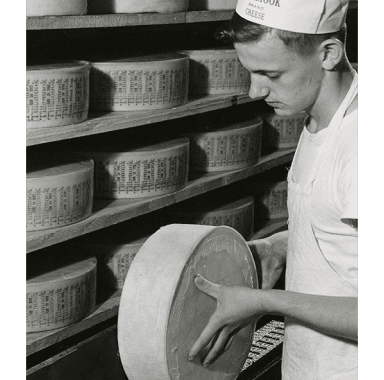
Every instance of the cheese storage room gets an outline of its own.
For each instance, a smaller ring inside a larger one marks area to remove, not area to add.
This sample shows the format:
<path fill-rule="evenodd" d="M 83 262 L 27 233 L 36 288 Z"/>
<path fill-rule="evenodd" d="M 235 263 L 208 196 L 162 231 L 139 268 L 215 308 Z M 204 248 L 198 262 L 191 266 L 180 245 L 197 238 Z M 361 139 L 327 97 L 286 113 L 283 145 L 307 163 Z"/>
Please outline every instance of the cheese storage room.
<path fill-rule="evenodd" d="M 27 0 L 26 5 L 26 140 L 27 144 L 26 209 L 27 248 L 26 269 L 26 373 L 28 380 L 261 380 L 357 380 L 357 0 Z"/>

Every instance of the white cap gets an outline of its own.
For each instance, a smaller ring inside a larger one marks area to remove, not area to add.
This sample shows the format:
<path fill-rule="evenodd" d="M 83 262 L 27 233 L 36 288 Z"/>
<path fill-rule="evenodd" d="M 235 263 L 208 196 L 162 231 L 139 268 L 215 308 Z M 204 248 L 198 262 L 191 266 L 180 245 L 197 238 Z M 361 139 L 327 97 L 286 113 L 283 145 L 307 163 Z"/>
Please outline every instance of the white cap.
<path fill-rule="evenodd" d="M 274 28 L 301 33 L 312 34 L 322 34 L 335 32 L 339 30 L 344 26 L 349 0 L 238 0 L 236 11 L 238 15 L 252 22 Z"/>

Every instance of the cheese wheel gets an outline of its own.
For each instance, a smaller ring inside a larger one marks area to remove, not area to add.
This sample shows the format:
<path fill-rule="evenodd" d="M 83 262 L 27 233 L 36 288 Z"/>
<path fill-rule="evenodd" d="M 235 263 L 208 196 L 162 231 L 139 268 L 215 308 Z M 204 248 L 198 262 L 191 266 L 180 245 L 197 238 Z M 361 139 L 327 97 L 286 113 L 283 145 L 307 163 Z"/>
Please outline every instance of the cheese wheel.
<path fill-rule="evenodd" d="M 260 158 L 262 123 L 260 117 L 254 120 L 241 122 L 242 123 L 228 125 L 210 130 L 184 133 L 190 140 L 190 171 L 195 172 L 213 172 L 239 169 L 254 165 Z"/>
<path fill-rule="evenodd" d="M 87 13 L 87 0 L 26 0 L 26 17 L 43 16 L 71 15 L 83 15 Z"/>
<path fill-rule="evenodd" d="M 190 380 L 232 380 L 236 379 L 245 361 L 251 345 L 255 324 L 247 325 L 235 335 L 232 345 L 221 357 L 208 368 L 202 367 L 200 355 L 192 362 L 188 362 L 188 352 L 206 325 L 218 305 L 215 299 L 198 290 L 194 283 L 194 277 L 199 274 L 216 283 L 231 286 L 257 287 L 257 273 L 251 253 L 245 241 L 238 232 L 227 226 L 218 227 L 208 226 L 174 224 L 161 228 L 146 241 L 136 256 L 127 275 L 121 298 L 118 317 L 118 341 L 120 356 L 125 372 L 130 380 L 145 380 L 152 379 L 173 380 L 177 379 Z"/>
<path fill-rule="evenodd" d="M 237 2 L 237 0 L 190 0 L 189 6 L 189 10 L 235 10 Z"/>
<path fill-rule="evenodd" d="M 271 182 L 273 181 L 261 181 L 253 185 L 255 202 L 255 217 L 261 219 L 266 219 L 268 220 L 273 219 L 286 218 L 288 217 L 287 198 L 288 188 L 287 181 Z"/>
<path fill-rule="evenodd" d="M 109 147 L 101 148 L 97 151 L 91 152 L 83 152 L 84 155 L 91 158 L 95 161 L 95 197 L 100 198 L 136 198 L 149 197 L 167 194 L 180 190 L 186 186 L 188 178 L 189 148 L 189 142 L 187 138 L 181 138 L 160 143 L 150 144 L 139 148 Z"/>
<path fill-rule="evenodd" d="M 85 219 L 91 214 L 93 203 L 93 175 L 94 165 L 93 161 L 85 158 L 72 155 L 62 155 L 51 153 L 53 154 L 34 155 L 28 160 L 26 186 L 26 211 L 27 215 L 26 219 L 27 231 L 40 230 L 65 226 Z"/>
<path fill-rule="evenodd" d="M 85 61 L 67 61 L 69 62 L 34 64 L 28 65 L 26 75 L 26 116 L 27 128 L 46 127 L 54 127 L 78 123 L 86 120 L 88 116 L 89 100 L 89 83 L 90 63 Z"/>
<path fill-rule="evenodd" d="M 173 108 L 185 104 L 188 99 L 188 75 L 189 59 L 186 55 L 175 54 L 161 54 L 101 62 L 92 62 L 92 66 L 90 78 L 90 108 L 94 111 L 134 111 Z"/>
<path fill-rule="evenodd" d="M 48 255 L 43 259 L 36 260 L 35 265 L 27 265 L 26 306 L 26 324 L 27 332 L 35 332 L 55 329 L 67 326 L 83 319 L 93 311 L 96 301 L 96 270 L 97 262 L 95 257 L 78 259 L 78 253 L 72 254 L 66 251 L 62 257 L 55 257 L 50 259 Z"/>
<path fill-rule="evenodd" d="M 233 228 L 241 234 L 245 239 L 249 239 L 253 233 L 254 207 L 254 202 L 252 197 L 248 197 L 233 201 L 223 200 L 215 194 L 191 200 L 182 203 L 165 212 L 172 218 L 172 222 L 187 224 L 193 224 L 217 226 L 225 225 Z"/>
<path fill-rule="evenodd" d="M 263 146 L 271 148 L 285 149 L 286 148 L 295 148 L 297 145 L 302 131 L 304 127 L 304 123 L 307 115 L 304 111 L 292 116 L 280 116 L 272 112 L 261 115 L 264 121 L 263 130 Z"/>
<path fill-rule="evenodd" d="M 142 13 L 153 12 L 158 13 L 181 12 L 188 10 L 189 0 L 88 0 L 88 14 L 121 13 Z"/>
<path fill-rule="evenodd" d="M 250 73 L 244 68 L 239 60 L 235 49 L 231 49 L 215 48 L 217 49 L 193 50 L 181 51 L 190 57 L 189 70 L 189 95 L 219 94 L 248 93 L 250 86 Z"/>

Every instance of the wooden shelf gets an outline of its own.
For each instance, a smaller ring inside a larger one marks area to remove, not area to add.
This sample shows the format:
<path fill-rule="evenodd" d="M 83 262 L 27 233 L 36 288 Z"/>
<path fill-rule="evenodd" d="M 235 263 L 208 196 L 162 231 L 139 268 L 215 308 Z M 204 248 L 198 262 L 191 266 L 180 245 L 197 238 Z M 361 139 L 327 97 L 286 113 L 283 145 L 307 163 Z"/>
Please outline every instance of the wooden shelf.
<path fill-rule="evenodd" d="M 215 174 L 202 174 L 199 176 L 191 176 L 186 187 L 178 192 L 156 197 L 137 199 L 111 200 L 95 200 L 93 210 L 91 216 L 84 220 L 74 224 L 59 228 L 30 232 L 27 233 L 27 252 L 31 252 L 46 247 L 110 226 L 165 207 L 170 205 L 244 179 L 261 172 L 288 162 L 293 158 L 294 149 L 288 149 L 275 152 L 266 156 L 262 157 L 258 163 L 250 167 L 234 171 L 222 172 Z"/>
<path fill-rule="evenodd" d="M 112 112 L 104 113 L 91 113 L 86 121 L 78 124 L 73 124 L 66 126 L 41 128 L 27 129 L 27 146 L 29 146 L 79 137 L 130 128 L 183 117 L 216 110 L 242 104 L 257 100 L 258 99 L 252 99 L 246 94 L 232 94 L 228 95 L 209 95 L 194 99 L 189 100 L 185 105 L 169 109 L 146 111 Z"/>
<path fill-rule="evenodd" d="M 117 316 L 122 291 L 118 290 L 106 301 L 96 306 L 95 311 L 85 319 L 77 323 L 67 327 L 50 331 L 33 333 L 27 334 L 27 339 L 26 346 L 27 356 L 42 350 L 90 328 L 113 317 Z M 275 221 L 271 221 L 267 223 L 266 227 L 256 232 L 252 238 L 253 239 L 258 239 L 266 237 L 276 232 L 286 229 L 287 221 L 282 219 Z"/>
<path fill-rule="evenodd" d="M 72 16 L 55 16 L 27 17 L 26 22 L 26 26 L 27 30 L 40 30 L 63 29 L 97 28 L 133 26 L 172 24 L 184 24 L 202 22 L 222 21 L 229 20 L 234 12 L 233 10 L 221 10 L 217 11 L 197 11 L 169 13 L 153 13 L 131 14 L 110 14 L 94 15 Z"/>

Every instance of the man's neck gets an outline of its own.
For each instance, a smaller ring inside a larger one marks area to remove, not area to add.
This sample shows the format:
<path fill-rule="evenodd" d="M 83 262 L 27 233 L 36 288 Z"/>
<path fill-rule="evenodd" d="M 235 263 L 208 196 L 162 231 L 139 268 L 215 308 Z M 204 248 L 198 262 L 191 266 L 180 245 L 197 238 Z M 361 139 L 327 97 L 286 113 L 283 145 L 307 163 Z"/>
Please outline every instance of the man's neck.
<path fill-rule="evenodd" d="M 307 130 L 311 133 L 316 133 L 328 127 L 334 115 L 344 99 L 349 90 L 353 80 L 353 73 L 349 70 L 344 72 L 327 72 L 323 79 L 322 89 L 316 102 L 311 109 L 307 111 L 310 117 L 307 126 Z"/>

